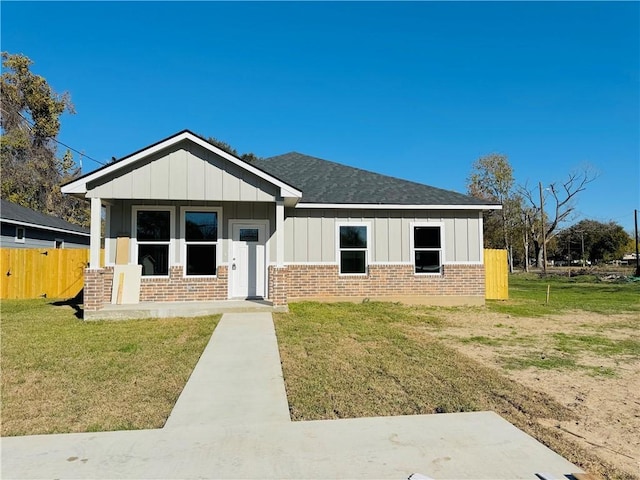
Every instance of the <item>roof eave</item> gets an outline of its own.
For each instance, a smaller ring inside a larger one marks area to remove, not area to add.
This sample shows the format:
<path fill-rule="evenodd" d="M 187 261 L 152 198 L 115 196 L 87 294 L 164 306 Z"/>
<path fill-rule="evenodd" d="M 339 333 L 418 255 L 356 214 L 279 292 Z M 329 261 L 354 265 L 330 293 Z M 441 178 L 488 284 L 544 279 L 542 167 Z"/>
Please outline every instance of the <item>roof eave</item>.
<path fill-rule="evenodd" d="M 450 204 L 395 204 L 373 203 L 327 203 L 299 202 L 295 208 L 323 209 L 377 209 L 400 210 L 468 210 L 501 210 L 503 205 L 477 204 L 460 204 L 456 205 Z"/>
<path fill-rule="evenodd" d="M 1 222 L 7 223 L 33 228 L 64 233 L 76 235 L 89 237 L 91 233 L 85 232 L 81 232 L 73 230 L 55 227 L 38 224 L 5 218 L 0 218 Z"/>

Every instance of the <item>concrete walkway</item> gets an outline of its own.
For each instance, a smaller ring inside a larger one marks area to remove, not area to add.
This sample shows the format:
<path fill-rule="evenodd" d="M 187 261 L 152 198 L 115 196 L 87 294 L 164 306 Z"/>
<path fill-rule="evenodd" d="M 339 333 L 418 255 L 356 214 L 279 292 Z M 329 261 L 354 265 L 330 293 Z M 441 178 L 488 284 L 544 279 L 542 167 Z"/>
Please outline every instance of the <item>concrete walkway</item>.
<path fill-rule="evenodd" d="M 544 473 L 547 478 L 563 478 L 580 470 L 494 413 L 488 412 L 297 422 L 290 422 L 273 324 L 269 313 L 224 315 L 163 429 L 2 438 L 1 478 L 189 479 L 203 478 L 320 479 L 347 478 L 404 479 L 416 472 L 432 478 L 493 479 L 537 478 L 534 473 Z"/>
<path fill-rule="evenodd" d="M 290 422 L 290 416 L 271 313 L 233 313 L 224 315 L 177 402 L 164 427 L 172 428 L 213 425 L 217 427 L 252 425 L 268 422 Z"/>

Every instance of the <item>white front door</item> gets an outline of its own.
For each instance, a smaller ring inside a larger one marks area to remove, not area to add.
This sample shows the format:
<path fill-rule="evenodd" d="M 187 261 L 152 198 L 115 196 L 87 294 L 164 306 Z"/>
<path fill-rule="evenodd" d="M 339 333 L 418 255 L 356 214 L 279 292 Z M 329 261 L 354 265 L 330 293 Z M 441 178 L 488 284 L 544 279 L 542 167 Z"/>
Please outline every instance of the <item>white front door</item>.
<path fill-rule="evenodd" d="M 231 296 L 235 298 L 256 298 L 265 296 L 265 254 L 266 234 L 264 225 L 247 223 L 234 223 L 232 227 L 232 242 L 230 279 L 231 283 Z"/>

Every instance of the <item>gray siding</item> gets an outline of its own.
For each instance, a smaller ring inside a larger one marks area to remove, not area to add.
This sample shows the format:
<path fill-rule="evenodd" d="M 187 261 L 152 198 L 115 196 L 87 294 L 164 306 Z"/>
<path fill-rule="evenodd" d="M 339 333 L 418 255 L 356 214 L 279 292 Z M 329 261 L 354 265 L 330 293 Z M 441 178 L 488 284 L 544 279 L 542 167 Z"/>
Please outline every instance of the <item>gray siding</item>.
<path fill-rule="evenodd" d="M 132 207 L 137 206 L 163 206 L 174 207 L 174 231 L 177 239 L 181 237 L 181 224 L 180 211 L 181 207 L 222 207 L 222 215 L 219 219 L 219 244 L 222 249 L 222 262 L 227 264 L 229 246 L 228 239 L 230 235 L 228 228 L 228 219 L 268 219 L 270 230 L 268 234 L 271 239 L 270 250 L 271 258 L 275 258 L 275 238 L 273 234 L 275 227 L 275 203 L 251 202 L 213 202 L 191 201 L 154 201 L 128 200 L 115 202 L 110 207 L 108 217 L 109 226 L 108 233 L 105 243 L 109 245 L 107 249 L 108 256 L 106 263 L 115 263 L 115 248 L 117 236 L 132 237 Z M 179 242 L 175 242 L 172 254 L 174 264 L 181 263 L 180 257 Z"/>
<path fill-rule="evenodd" d="M 445 242 L 444 247 L 445 263 L 458 262 L 480 262 L 482 258 L 482 221 L 477 211 L 373 210 L 353 210 L 287 209 L 285 221 L 285 263 L 336 263 L 336 223 L 345 221 L 364 222 L 371 225 L 371 263 L 412 263 L 410 247 L 411 222 L 437 222 L 443 225 Z"/>
<path fill-rule="evenodd" d="M 25 226 L 25 242 L 15 242 L 15 235 L 16 225 L 2 222 L 0 238 L 0 248 L 37 248 L 50 249 L 55 248 L 55 239 L 63 240 L 63 248 L 89 248 L 89 237 L 85 236 L 34 228 Z"/>
<path fill-rule="evenodd" d="M 182 142 L 173 147 L 118 171 L 96 183 L 89 183 L 87 196 L 111 199 L 171 200 L 273 202 L 279 192 L 277 188 L 268 182 L 201 147 L 190 142 Z"/>

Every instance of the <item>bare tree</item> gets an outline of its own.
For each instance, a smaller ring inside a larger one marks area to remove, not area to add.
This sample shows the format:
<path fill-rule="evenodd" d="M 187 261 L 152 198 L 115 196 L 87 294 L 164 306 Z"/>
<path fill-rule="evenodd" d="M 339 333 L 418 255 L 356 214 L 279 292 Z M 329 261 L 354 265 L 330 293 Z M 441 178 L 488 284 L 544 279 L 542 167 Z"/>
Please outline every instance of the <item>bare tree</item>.
<path fill-rule="evenodd" d="M 565 181 L 552 183 L 543 191 L 551 193 L 543 198 L 536 194 L 536 189 L 532 189 L 526 184 L 518 189 L 531 206 L 534 217 L 541 216 L 541 201 L 543 201 L 545 214 L 543 219 L 539 222 L 532 221 L 530 225 L 530 238 L 533 242 L 538 266 L 542 265 L 543 239 L 545 248 L 558 232 L 558 226 L 568 219 L 575 210 L 575 201 L 578 194 L 586 189 L 587 185 L 595 180 L 599 175 L 589 166 L 570 173 Z"/>

